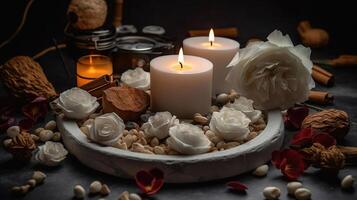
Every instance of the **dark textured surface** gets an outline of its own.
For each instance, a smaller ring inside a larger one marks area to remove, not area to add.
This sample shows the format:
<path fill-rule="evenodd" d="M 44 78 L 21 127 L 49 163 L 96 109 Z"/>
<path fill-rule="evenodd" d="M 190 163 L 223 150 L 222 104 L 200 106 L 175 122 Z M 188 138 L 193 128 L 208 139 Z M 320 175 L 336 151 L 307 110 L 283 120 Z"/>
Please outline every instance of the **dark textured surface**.
<path fill-rule="evenodd" d="M 258 37 L 263 38 L 274 29 L 278 28 L 292 36 L 293 41 L 299 42 L 295 28 L 298 21 L 302 19 L 309 19 L 318 25 L 326 28 L 331 32 L 332 42 L 329 47 L 321 50 L 313 50 L 313 58 L 325 58 L 343 53 L 357 53 L 355 39 L 356 31 L 348 27 L 356 27 L 355 16 L 352 12 L 353 7 L 345 3 L 326 3 L 322 10 L 319 3 L 310 4 L 300 0 L 298 4 L 290 1 L 259 1 L 199 0 L 185 1 L 149 0 L 145 1 L 129 0 L 126 5 L 125 21 L 140 26 L 155 24 L 165 26 L 171 36 L 182 39 L 187 30 L 193 28 L 236 26 L 241 30 L 241 35 L 238 39 L 243 45 L 249 37 Z M 61 167 L 46 168 L 32 164 L 24 166 L 17 166 L 1 145 L 0 150 L 0 199 L 15 199 L 8 190 L 13 186 L 24 183 L 31 175 L 34 170 L 43 170 L 48 176 L 46 183 L 36 188 L 21 199 L 71 199 L 73 186 L 81 183 L 86 189 L 93 180 L 99 180 L 109 185 L 113 193 L 105 199 L 116 199 L 125 190 L 132 192 L 139 192 L 133 181 L 112 177 L 88 168 L 77 161 L 75 157 L 69 156 Z M 286 187 L 286 182 L 279 171 L 271 167 L 267 177 L 261 178 L 252 177 L 249 173 L 223 180 L 205 183 L 172 185 L 168 183 L 153 199 L 164 199 L 181 200 L 194 199 L 198 200 L 215 199 L 263 199 L 261 192 L 265 186 L 278 186 L 282 191 L 281 199 L 294 199 L 287 196 Z M 29 20 L 24 29 L 12 43 L 0 50 L 2 62 L 13 56 L 20 54 L 31 55 L 48 46 L 52 45 L 49 33 L 55 35 L 60 41 L 63 37 L 62 32 L 65 21 L 63 16 L 68 1 L 52 0 L 53 1 L 36 0 L 29 16 Z M 311 168 L 299 179 L 308 188 L 312 190 L 313 199 L 357 199 L 357 189 L 349 191 L 342 191 L 339 186 L 341 177 L 351 174 L 357 177 L 357 167 L 346 167 L 337 178 L 319 174 L 318 170 Z M 336 86 L 329 88 L 317 85 L 318 89 L 329 91 L 335 96 L 336 101 L 333 107 L 347 111 L 353 121 L 357 121 L 357 68 L 350 68 L 334 69 L 327 67 L 336 76 Z M 51 53 L 39 60 L 50 80 L 59 92 L 74 85 L 74 76 L 68 81 L 57 54 Z M 1 23 L 3 23 L 1 34 L 1 41 L 15 29 L 25 2 L 19 0 L 15 0 L 10 3 L 1 7 Z M 238 180 L 248 185 L 247 194 L 236 194 L 226 190 L 225 183 L 230 180 Z M 343 142 L 344 145 L 357 146 L 357 124 L 353 123 L 349 134 Z M 71 68 L 74 74 L 74 63 L 70 56 L 65 52 L 66 62 Z M 0 92 L 1 96 L 7 95 L 1 84 Z M 286 132 L 287 139 L 291 136 L 292 132 Z M 335 9 L 343 12 L 339 14 L 335 13 Z M 89 199 L 99 199 L 98 195 Z M 5 138 L 2 133 L 0 139 Z"/>

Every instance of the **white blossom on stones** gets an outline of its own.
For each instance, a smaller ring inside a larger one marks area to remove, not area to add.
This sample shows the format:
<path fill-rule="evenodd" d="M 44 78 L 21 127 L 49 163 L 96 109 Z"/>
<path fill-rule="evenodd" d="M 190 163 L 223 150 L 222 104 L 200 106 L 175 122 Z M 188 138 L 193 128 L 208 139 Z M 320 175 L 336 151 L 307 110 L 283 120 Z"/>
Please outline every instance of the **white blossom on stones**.
<path fill-rule="evenodd" d="M 48 141 L 43 145 L 39 146 L 39 149 L 35 156 L 35 160 L 36 160 L 45 165 L 50 166 L 56 166 L 58 165 L 65 159 L 68 152 L 61 143 L 57 142 Z"/>
<path fill-rule="evenodd" d="M 140 67 L 138 67 L 134 69 L 135 70 L 130 69 L 123 73 L 121 77 L 121 81 L 125 84 L 131 87 L 132 87 L 146 91 L 146 90 L 150 89 L 150 73 L 145 71 Z"/>
<path fill-rule="evenodd" d="M 249 99 L 248 99 L 245 97 L 242 96 L 238 98 L 232 103 L 228 103 L 226 106 L 226 107 L 233 108 L 236 110 L 243 112 L 251 121 L 253 123 L 254 123 L 261 117 L 262 113 L 260 110 L 255 110 L 253 106 L 253 100 Z"/>
<path fill-rule="evenodd" d="M 65 116 L 65 117 L 73 119 L 82 119 L 86 118 L 91 114 L 98 108 L 99 104 L 97 101 L 97 98 L 93 96 L 86 91 L 82 89 L 75 87 L 61 93 L 59 97 L 51 103 L 51 106 L 53 110 L 60 110 Z"/>
<path fill-rule="evenodd" d="M 124 131 L 125 129 L 125 125 L 123 121 L 117 114 L 113 113 L 107 113 L 102 115 L 95 118 L 92 122 L 87 124 L 86 127 L 87 127 L 89 131 L 88 135 L 88 139 L 92 141 L 93 142 L 107 146 L 112 146 L 116 144 L 120 136 Z"/>
<path fill-rule="evenodd" d="M 167 140 L 168 147 L 174 150 L 183 154 L 200 154 L 209 151 L 211 143 L 209 139 L 205 136 L 203 130 L 196 126 L 191 124 L 186 123 L 182 123 L 174 126 L 169 129 L 169 133 L 170 137 Z"/>
<path fill-rule="evenodd" d="M 267 38 L 269 40 L 265 42 L 255 42 L 240 50 L 239 54 L 236 55 L 228 67 L 231 68 L 226 78 L 231 83 L 233 88 L 240 94 L 254 101 L 256 108 L 262 110 L 277 109 L 275 108 L 286 109 L 298 102 L 303 102 L 308 99 L 309 91 L 316 85 L 311 77 L 311 73 L 313 64 L 310 59 L 311 50 L 301 45 L 294 46 L 289 36 L 281 34 L 283 33 L 275 29 Z"/>
<path fill-rule="evenodd" d="M 167 112 L 157 112 L 154 116 L 150 116 L 148 120 L 148 122 L 144 123 L 141 128 L 144 132 L 146 136 L 151 137 L 156 137 L 159 139 L 163 139 L 167 137 L 168 137 L 170 127 L 179 124 L 179 120 L 173 115 L 169 112 L 165 111 Z"/>
<path fill-rule="evenodd" d="M 211 130 L 214 132 L 220 137 L 227 141 L 240 141 L 245 139 L 248 135 L 250 131 L 249 130 L 249 123 L 252 121 L 242 112 L 234 109 L 232 108 L 224 107 L 218 112 L 213 112 L 211 120 L 209 125 Z"/>

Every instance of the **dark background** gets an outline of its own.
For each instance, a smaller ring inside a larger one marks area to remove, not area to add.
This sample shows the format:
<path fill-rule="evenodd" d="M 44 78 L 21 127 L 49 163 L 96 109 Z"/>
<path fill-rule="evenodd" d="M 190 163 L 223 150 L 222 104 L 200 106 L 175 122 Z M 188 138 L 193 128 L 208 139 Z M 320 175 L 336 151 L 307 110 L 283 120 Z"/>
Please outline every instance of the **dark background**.
<path fill-rule="evenodd" d="M 357 54 L 356 40 L 357 32 L 357 15 L 353 1 L 268 1 L 252 0 L 246 1 L 234 0 L 127 0 L 124 3 L 124 13 L 123 24 L 135 24 L 140 29 L 147 25 L 159 25 L 166 28 L 168 35 L 180 41 L 186 37 L 187 30 L 191 29 L 234 26 L 238 28 L 240 32 L 237 39 L 243 47 L 248 38 L 257 37 L 263 39 L 275 29 L 279 29 L 285 33 L 289 33 L 295 44 L 300 42 L 296 29 L 299 20 L 310 20 L 313 26 L 324 28 L 330 33 L 330 44 L 324 49 L 313 49 L 312 54 L 314 58 L 332 58 L 341 54 Z M 13 199 L 9 192 L 11 186 L 25 182 L 33 170 L 41 169 L 47 173 L 48 177 L 45 184 L 30 192 L 24 199 L 71 199 L 73 186 L 79 183 L 86 187 L 94 180 L 100 180 L 108 184 L 114 192 L 106 199 L 116 199 L 122 191 L 139 192 L 133 181 L 116 178 L 97 172 L 82 165 L 71 155 L 60 168 L 45 168 L 31 164 L 23 167 L 17 167 L 9 155 L 1 146 L 0 151 L 0 199 Z M 65 15 L 69 0 L 35 0 L 29 12 L 28 18 L 23 29 L 12 42 L 0 50 L 0 60 L 1 64 L 15 55 L 27 55 L 32 56 L 43 49 L 53 45 L 51 38 L 55 37 L 60 43 L 64 40 L 63 30 L 67 21 Z M 261 191 L 267 186 L 278 186 L 283 192 L 281 199 L 294 199 L 286 195 L 285 182 L 278 170 L 271 168 L 268 175 L 264 178 L 254 178 L 249 173 L 225 180 L 196 184 L 167 185 L 152 199 L 171 199 L 178 200 L 197 199 L 262 199 Z M 328 107 L 335 107 L 348 111 L 352 121 L 356 121 L 357 113 L 357 68 L 334 69 L 330 67 L 325 67 L 336 75 L 336 86 L 329 88 L 317 85 L 318 89 L 331 92 L 336 98 L 335 104 Z M 357 199 L 357 191 L 342 191 L 339 186 L 340 182 L 338 178 L 322 176 L 316 169 L 310 169 L 300 180 L 313 191 L 313 199 Z M 17 28 L 27 1 L 23 0 L 5 0 L 0 7 L 0 42 L 4 41 Z M 38 60 L 49 78 L 59 92 L 74 85 L 74 78 L 68 82 L 59 57 L 56 53 L 50 53 Z M 249 186 L 247 195 L 236 194 L 227 191 L 224 184 L 229 180 L 239 180 Z M 342 143 L 344 145 L 357 146 L 356 122 L 352 124 L 350 133 Z M 348 167 L 340 172 L 339 178 L 349 174 L 357 176 L 357 167 Z M 74 62 L 69 53 L 64 51 L 65 60 L 74 74 Z M 0 96 L 6 95 L 4 88 L 0 85 Z M 286 132 L 287 138 L 291 136 L 292 132 Z M 114 2 L 108 0 L 108 6 Z M 0 139 L 5 138 L 0 133 Z M 90 199 L 98 199 L 97 196 Z"/>

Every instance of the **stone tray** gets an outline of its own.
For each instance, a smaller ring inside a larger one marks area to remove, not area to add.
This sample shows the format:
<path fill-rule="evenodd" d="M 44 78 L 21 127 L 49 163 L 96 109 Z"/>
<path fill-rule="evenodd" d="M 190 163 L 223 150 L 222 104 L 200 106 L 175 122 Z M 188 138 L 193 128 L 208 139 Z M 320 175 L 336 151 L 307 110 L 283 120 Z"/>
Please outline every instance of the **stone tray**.
<path fill-rule="evenodd" d="M 64 143 L 69 152 L 85 165 L 99 171 L 112 175 L 124 178 L 133 178 L 137 172 L 144 169 L 147 170 L 155 167 L 161 169 L 165 175 L 165 182 L 174 183 L 200 182 L 220 179 L 233 176 L 250 171 L 270 160 L 272 151 L 279 149 L 282 145 L 284 136 L 282 115 L 280 111 L 269 111 L 267 115 L 268 122 L 266 128 L 255 138 L 248 142 L 234 148 L 222 151 L 190 156 L 172 155 L 154 155 L 139 153 L 117 149 L 118 148 L 100 146 L 94 143 L 90 143 L 74 121 L 57 117 L 57 121 L 58 127 L 62 134 Z"/>

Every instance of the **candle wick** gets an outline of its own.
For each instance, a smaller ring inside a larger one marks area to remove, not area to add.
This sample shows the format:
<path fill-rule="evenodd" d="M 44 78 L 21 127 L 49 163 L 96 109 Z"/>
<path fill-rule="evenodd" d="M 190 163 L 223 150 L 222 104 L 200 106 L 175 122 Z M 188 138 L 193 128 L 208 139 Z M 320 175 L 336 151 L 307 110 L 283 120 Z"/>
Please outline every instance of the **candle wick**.
<path fill-rule="evenodd" d="M 181 67 L 181 69 L 183 69 L 183 65 L 180 61 L 179 63 Z"/>
<path fill-rule="evenodd" d="M 210 45 L 213 46 L 213 41 L 210 41 Z"/>

